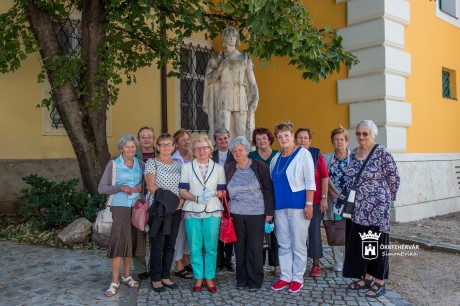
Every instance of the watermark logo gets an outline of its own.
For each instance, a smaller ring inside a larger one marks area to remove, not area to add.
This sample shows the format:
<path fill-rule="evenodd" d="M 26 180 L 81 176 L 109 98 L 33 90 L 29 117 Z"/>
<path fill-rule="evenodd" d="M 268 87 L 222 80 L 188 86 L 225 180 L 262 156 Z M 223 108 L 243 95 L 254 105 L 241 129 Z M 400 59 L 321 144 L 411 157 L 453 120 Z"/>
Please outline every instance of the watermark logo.
<path fill-rule="evenodd" d="M 373 233 L 370 229 L 367 234 L 363 232 L 363 234 L 359 233 L 360 236 L 362 241 L 362 256 L 364 259 L 371 260 L 378 258 L 379 249 L 379 245 L 378 241 L 381 234 L 382 233 Z"/>

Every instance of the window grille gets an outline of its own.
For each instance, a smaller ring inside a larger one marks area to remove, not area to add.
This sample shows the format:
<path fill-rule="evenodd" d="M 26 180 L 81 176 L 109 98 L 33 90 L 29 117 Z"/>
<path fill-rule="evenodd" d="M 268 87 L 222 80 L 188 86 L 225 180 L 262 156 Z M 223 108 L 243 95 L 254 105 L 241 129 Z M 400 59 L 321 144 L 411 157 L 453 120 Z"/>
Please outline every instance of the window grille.
<path fill-rule="evenodd" d="M 443 70 L 442 73 L 442 94 L 444 98 L 453 98 L 451 97 L 450 82 L 451 84 L 450 76 L 450 72 L 448 71 Z"/>
<path fill-rule="evenodd" d="M 181 127 L 193 132 L 207 132 L 209 129 L 207 114 L 203 110 L 204 82 L 207 63 L 214 49 L 205 47 L 195 46 L 191 44 L 182 44 L 181 49 L 182 62 L 181 71 L 183 74 L 180 80 L 180 95 L 181 117 Z"/>
<path fill-rule="evenodd" d="M 54 23 L 54 31 L 58 42 L 64 53 L 71 58 L 77 57 L 77 53 L 81 48 L 81 20 L 71 20 L 69 19 L 61 23 Z M 56 128 L 63 128 L 63 124 L 60 116 L 54 104 L 52 102 L 50 113 L 51 125 Z M 74 87 L 78 87 L 78 75 L 74 85 Z"/>

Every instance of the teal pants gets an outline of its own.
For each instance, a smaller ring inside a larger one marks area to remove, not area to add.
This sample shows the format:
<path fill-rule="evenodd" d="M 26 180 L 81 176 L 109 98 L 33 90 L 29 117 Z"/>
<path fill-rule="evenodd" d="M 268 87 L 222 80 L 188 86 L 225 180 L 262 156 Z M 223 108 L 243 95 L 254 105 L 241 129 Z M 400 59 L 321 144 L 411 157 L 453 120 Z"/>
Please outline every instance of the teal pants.
<path fill-rule="evenodd" d="M 203 278 L 210 279 L 214 279 L 216 271 L 217 249 L 221 218 L 219 217 L 210 217 L 206 218 L 191 218 L 185 220 L 186 230 L 190 248 L 190 257 L 193 270 L 194 278 L 198 280 Z M 205 254 L 203 259 L 203 246 L 204 244 Z"/>

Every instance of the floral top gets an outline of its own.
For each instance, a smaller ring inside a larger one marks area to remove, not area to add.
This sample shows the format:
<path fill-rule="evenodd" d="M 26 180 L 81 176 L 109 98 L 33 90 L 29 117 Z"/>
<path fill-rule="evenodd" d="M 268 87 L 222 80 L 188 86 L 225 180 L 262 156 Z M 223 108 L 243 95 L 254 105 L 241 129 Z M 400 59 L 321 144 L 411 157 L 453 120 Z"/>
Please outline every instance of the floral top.
<path fill-rule="evenodd" d="M 353 222 L 361 225 L 370 226 L 379 226 L 381 232 L 390 233 L 390 202 L 396 200 L 396 194 L 400 183 L 400 179 L 397 166 L 392 156 L 385 147 L 379 145 L 371 157 L 361 175 L 356 187 L 355 210 L 352 217 Z M 354 183 L 354 179 L 365 160 L 357 160 L 355 153 L 357 152 L 355 148 L 350 155 L 350 164 L 346 172 L 347 180 L 346 187 L 348 191 Z"/>
<path fill-rule="evenodd" d="M 334 156 L 330 166 L 328 170 L 329 170 L 329 178 L 335 187 L 336 186 L 340 191 L 346 184 L 346 172 L 348 164 L 348 158 L 346 157 L 342 159 Z"/>

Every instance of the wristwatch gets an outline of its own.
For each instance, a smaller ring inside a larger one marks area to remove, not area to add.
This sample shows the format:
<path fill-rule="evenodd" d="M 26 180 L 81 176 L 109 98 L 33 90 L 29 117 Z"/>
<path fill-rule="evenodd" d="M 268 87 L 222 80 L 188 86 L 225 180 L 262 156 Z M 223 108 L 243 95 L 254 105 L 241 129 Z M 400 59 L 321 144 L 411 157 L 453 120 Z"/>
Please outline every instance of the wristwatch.
<path fill-rule="evenodd" d="M 327 195 L 323 194 L 322 193 L 321 198 L 327 198 Z"/>

